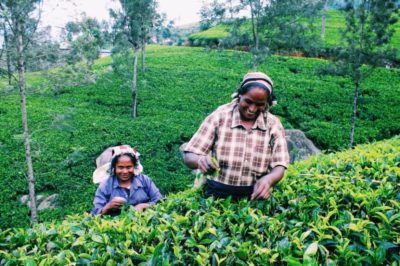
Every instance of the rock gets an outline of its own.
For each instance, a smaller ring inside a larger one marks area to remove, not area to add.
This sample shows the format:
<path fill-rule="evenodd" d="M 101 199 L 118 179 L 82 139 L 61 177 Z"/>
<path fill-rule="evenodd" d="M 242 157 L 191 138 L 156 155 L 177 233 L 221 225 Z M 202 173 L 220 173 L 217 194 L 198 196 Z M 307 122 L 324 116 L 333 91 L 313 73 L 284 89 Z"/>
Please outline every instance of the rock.
<path fill-rule="evenodd" d="M 29 208 L 30 204 L 29 195 L 23 195 L 22 197 L 21 195 L 20 201 L 22 204 L 26 204 Z M 41 202 L 45 196 L 43 195 L 36 195 L 36 203 Z"/>
<path fill-rule="evenodd" d="M 22 197 L 21 195 L 20 202 L 23 204 L 27 204 L 29 197 L 29 195 L 23 195 Z"/>
<path fill-rule="evenodd" d="M 39 205 L 37 209 L 40 210 L 47 209 L 51 209 L 55 208 L 57 204 L 58 194 L 53 194 L 44 199 Z"/>
<path fill-rule="evenodd" d="M 37 195 L 36 198 L 37 209 L 39 210 L 48 209 L 52 209 L 56 207 L 57 197 L 58 199 L 58 194 L 54 194 L 47 197 L 46 197 L 43 195 Z M 22 197 L 21 195 L 20 201 L 22 204 L 26 204 L 30 209 L 30 204 L 29 195 L 23 195 Z"/>
<path fill-rule="evenodd" d="M 287 143 L 288 145 L 289 152 L 290 158 L 290 163 L 301 160 L 307 160 L 312 155 L 317 155 L 321 153 L 321 151 L 313 144 L 311 140 L 309 140 L 301 130 L 292 129 L 290 130 L 285 130 Z"/>

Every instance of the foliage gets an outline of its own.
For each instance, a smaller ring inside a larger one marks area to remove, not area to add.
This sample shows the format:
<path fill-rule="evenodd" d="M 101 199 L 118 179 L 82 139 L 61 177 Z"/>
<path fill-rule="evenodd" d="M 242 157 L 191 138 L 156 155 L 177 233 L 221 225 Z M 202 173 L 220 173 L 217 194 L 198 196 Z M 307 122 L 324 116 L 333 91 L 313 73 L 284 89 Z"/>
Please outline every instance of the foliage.
<path fill-rule="evenodd" d="M 226 10 L 225 5 L 226 3 L 218 1 L 219 0 L 211 0 L 213 1 L 208 3 L 204 1 L 199 13 L 201 18 L 200 21 L 200 30 L 207 30 L 219 22 L 222 22 L 225 17 Z"/>
<path fill-rule="evenodd" d="M 119 0 L 123 11 L 115 11 L 111 10 L 111 14 L 115 21 L 113 26 L 115 37 L 116 49 L 112 52 L 123 51 L 128 49 L 124 44 L 128 41 L 133 50 L 134 58 L 132 67 L 133 73 L 131 90 L 132 97 L 131 110 L 132 118 L 136 118 L 137 114 L 138 97 L 137 88 L 137 66 L 138 50 L 140 46 L 142 49 L 142 73 L 144 76 L 145 66 L 145 46 L 150 36 L 149 35 L 154 23 L 158 16 L 156 9 L 157 4 L 156 0 Z"/>
<path fill-rule="evenodd" d="M 96 74 L 94 74 L 91 68 L 92 66 L 87 64 L 79 63 L 74 64 L 69 64 L 62 68 L 58 68 L 52 69 L 48 71 L 43 72 L 44 79 L 38 87 L 38 91 L 52 91 L 55 95 L 59 95 L 67 91 L 72 87 L 77 87 L 86 85 L 94 83 L 96 78 Z"/>
<path fill-rule="evenodd" d="M 43 264 L 130 265 L 258 265 L 280 264 L 301 265 L 395 265 L 400 259 L 399 251 L 400 217 L 400 171 L 400 138 L 358 147 L 354 150 L 341 153 L 322 156 L 290 166 L 287 174 L 283 181 L 276 186 L 269 200 L 257 201 L 206 198 L 201 191 L 189 190 L 167 196 L 163 202 L 144 212 L 137 212 L 128 208 L 121 216 L 114 218 L 91 217 L 87 215 L 68 216 L 65 221 L 40 224 L 30 229 L 10 229 L 0 232 L 0 264 L 39 263 Z"/>
<path fill-rule="evenodd" d="M 222 42 L 222 40 L 230 36 L 230 35 L 226 30 L 226 26 L 221 24 L 218 24 L 218 25 L 207 30 L 198 33 L 194 33 L 189 36 L 188 39 L 190 45 L 195 46 L 208 46 L 217 45 Z"/>
<path fill-rule="evenodd" d="M 142 39 L 147 40 L 150 30 L 153 26 L 153 23 L 157 17 L 155 10 L 157 2 L 153 0 L 136 0 L 132 1 L 120 0 L 120 3 L 122 8 L 122 12 L 111 10 L 111 16 L 115 19 L 113 27 L 116 41 L 122 36 L 119 35 L 124 35 L 127 37 L 127 41 L 131 44 L 132 47 L 139 47 Z"/>
<path fill-rule="evenodd" d="M 373 68 L 384 64 L 386 60 L 390 62 L 390 58 L 394 58 L 394 51 L 391 51 L 387 46 L 393 34 L 392 25 L 397 22 L 396 13 L 398 9 L 395 4 L 395 0 L 364 0 L 360 1 L 350 0 L 345 0 L 346 5 L 344 9 L 346 17 L 346 26 L 342 33 L 341 39 L 343 44 L 334 55 L 334 59 L 338 61 L 342 67 L 351 78 L 354 85 L 354 98 L 352 108 L 352 117 L 350 134 L 349 139 L 349 147 L 352 147 L 354 138 L 354 132 L 356 124 L 357 113 L 359 94 L 362 94 L 361 84 Z M 366 74 L 363 68 L 369 68 L 372 67 Z"/>
<path fill-rule="evenodd" d="M 123 55 L 119 64 L 121 72 L 110 71 L 112 60 L 108 57 L 98 60 L 93 67 L 97 76 L 95 84 L 66 86 L 57 94 L 50 90 L 38 90 L 46 81 L 42 73 L 29 73 L 28 78 L 28 109 L 32 135 L 33 161 L 36 178 L 37 193 L 59 194 L 60 209 L 39 211 L 41 221 L 63 217 L 68 214 L 90 211 L 96 187 L 92 182 L 92 174 L 95 169 L 95 159 L 106 148 L 120 143 L 129 144 L 137 148 L 141 155 L 144 172 L 152 178 L 163 194 L 183 190 L 194 181 L 190 171 L 183 163 L 178 147 L 190 139 L 204 118 L 221 104 L 227 103 L 248 69 L 244 65 L 250 58 L 248 53 L 233 51 L 205 51 L 201 48 L 160 46 L 148 46 L 148 73 L 145 80 L 139 75 L 139 116 L 133 121 L 129 114 L 130 93 L 129 70 L 123 66 L 132 61 L 132 54 Z M 346 147 L 352 100 L 351 82 L 348 78 L 331 75 L 320 75 L 318 71 L 329 64 L 323 60 L 272 56 L 267 64 L 260 65 L 260 70 L 268 73 L 273 80 L 278 103 L 271 111 L 281 117 L 285 127 L 301 129 L 320 149 L 339 150 Z M 18 95 L 13 91 L 5 91 L 0 87 L 0 185 L 2 189 L 0 196 L 0 228 L 29 226 L 29 208 L 19 203 L 20 196 L 27 194 L 23 145 L 21 141 L 21 131 Z M 363 104 L 359 118 L 356 139 L 357 144 L 388 138 L 400 133 L 398 107 L 400 103 L 400 74 L 397 69 L 378 69 L 366 80 L 361 100 Z"/>
<path fill-rule="evenodd" d="M 31 139 L 28 124 L 27 112 L 26 87 L 25 67 L 27 60 L 26 56 L 27 46 L 31 40 L 30 37 L 33 36 L 39 23 L 39 14 L 36 19 L 34 17 L 40 1 L 36 0 L 30 1 L 22 0 L 17 2 L 9 1 L 0 2 L 0 11 L 3 18 L 7 23 L 13 35 L 11 42 L 15 48 L 15 59 L 16 70 L 18 73 L 18 79 L 16 87 L 18 87 L 20 96 L 22 122 L 24 146 L 27 170 L 26 173 L 29 193 L 31 216 L 31 223 L 37 223 L 37 211 L 35 191 L 35 178 L 33 168 L 31 150 Z M 8 66 L 8 70 L 10 74 L 10 69 Z"/>
<path fill-rule="evenodd" d="M 72 64 L 85 60 L 89 68 L 91 68 L 95 60 L 99 57 L 101 48 L 105 42 L 104 37 L 104 33 L 105 29 L 103 29 L 101 24 L 94 18 L 84 16 L 81 20 L 75 22 L 71 21 L 66 24 L 64 31 L 64 37 L 69 44 L 69 52 L 67 58 L 67 63 Z"/>
<path fill-rule="evenodd" d="M 325 37 L 321 45 L 321 54 L 330 54 L 330 49 L 335 46 L 340 46 L 340 38 L 341 32 L 345 27 L 345 17 L 343 11 L 335 9 L 331 9 L 327 11 L 326 24 L 326 28 Z M 198 32 L 190 35 L 189 37 L 191 45 L 193 43 L 206 46 L 209 42 L 217 40 L 224 41 L 229 35 L 229 30 L 225 23 L 224 26 L 220 26 L 221 24 L 217 24 L 217 25 L 207 30 Z M 400 22 L 398 22 L 393 26 L 394 34 L 390 41 L 389 46 L 392 48 L 400 48 Z M 250 34 L 250 27 L 243 27 L 241 31 L 247 32 L 247 34 Z M 320 18 L 316 18 L 315 25 L 320 25 L 321 21 Z M 210 37 L 208 32 L 213 32 L 214 27 L 218 28 Z M 400 49 L 395 57 L 399 60 L 400 56 Z M 249 45 L 246 43 L 238 43 L 238 45 Z M 318 26 L 313 30 L 319 31 Z M 318 32 L 314 32 L 317 34 Z"/>

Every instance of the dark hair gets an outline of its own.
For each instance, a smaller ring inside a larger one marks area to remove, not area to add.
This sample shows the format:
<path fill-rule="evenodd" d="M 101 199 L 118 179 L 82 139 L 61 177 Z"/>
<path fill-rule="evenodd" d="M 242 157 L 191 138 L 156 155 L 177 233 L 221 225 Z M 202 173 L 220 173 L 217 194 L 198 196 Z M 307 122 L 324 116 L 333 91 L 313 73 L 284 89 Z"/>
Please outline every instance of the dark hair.
<path fill-rule="evenodd" d="M 131 161 L 134 167 L 137 163 L 137 160 L 132 154 L 128 153 L 123 153 L 125 154 L 121 154 L 114 157 L 111 162 L 111 171 L 110 171 L 114 176 L 116 175 L 115 170 L 116 165 L 119 160 L 120 157 L 123 156 L 127 156 Z"/>
<path fill-rule="evenodd" d="M 237 96 L 236 94 L 235 98 L 239 99 L 239 96 L 242 95 L 246 94 L 247 92 L 256 87 L 257 87 L 263 90 L 268 93 L 267 99 L 268 105 L 271 106 L 272 106 L 274 101 L 276 101 L 276 98 L 273 92 L 270 95 L 270 91 L 262 84 L 255 82 L 250 83 L 252 84 L 248 84 L 244 86 L 240 86 L 237 90 Z"/>

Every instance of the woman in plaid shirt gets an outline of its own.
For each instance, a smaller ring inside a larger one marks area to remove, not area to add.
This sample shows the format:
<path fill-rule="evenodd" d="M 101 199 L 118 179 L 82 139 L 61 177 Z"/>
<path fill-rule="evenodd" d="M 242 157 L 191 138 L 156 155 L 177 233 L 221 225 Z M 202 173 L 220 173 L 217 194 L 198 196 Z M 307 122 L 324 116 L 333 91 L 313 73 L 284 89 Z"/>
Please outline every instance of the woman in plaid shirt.
<path fill-rule="evenodd" d="M 213 195 L 219 197 L 231 196 L 235 198 L 249 197 L 251 200 L 266 199 L 270 196 L 270 188 L 282 179 L 289 162 L 289 156 L 283 126 L 277 117 L 268 112 L 268 108 L 272 103 L 272 96 L 273 84 L 271 80 L 266 74 L 259 72 L 252 72 L 245 75 L 237 92 L 234 96 L 233 101 L 218 108 L 205 119 L 198 130 L 184 149 L 185 154 L 184 159 L 186 165 L 193 169 L 200 169 L 203 173 L 207 174 L 206 195 Z M 220 170 L 218 175 L 213 174 L 216 170 Z M 212 160 L 213 156 L 217 160 Z"/>

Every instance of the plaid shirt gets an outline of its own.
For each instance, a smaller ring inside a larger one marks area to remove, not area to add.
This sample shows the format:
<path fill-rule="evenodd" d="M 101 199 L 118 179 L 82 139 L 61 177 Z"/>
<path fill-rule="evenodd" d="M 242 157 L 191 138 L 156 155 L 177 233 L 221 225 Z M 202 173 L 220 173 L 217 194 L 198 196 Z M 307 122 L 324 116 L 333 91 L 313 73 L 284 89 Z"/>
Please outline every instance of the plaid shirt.
<path fill-rule="evenodd" d="M 230 103 L 221 106 L 205 119 L 198 130 L 184 149 L 185 152 L 189 152 L 201 155 L 206 155 L 212 150 L 212 155 L 217 158 L 221 169 L 219 177 L 207 176 L 211 179 L 224 184 L 236 186 L 253 186 L 257 179 L 269 173 L 271 169 L 279 165 L 287 167 L 289 162 L 289 157 L 284 128 L 278 118 L 268 112 L 262 113 L 258 116 L 252 128 L 248 130 L 242 125 L 238 108 L 237 99 Z"/>

